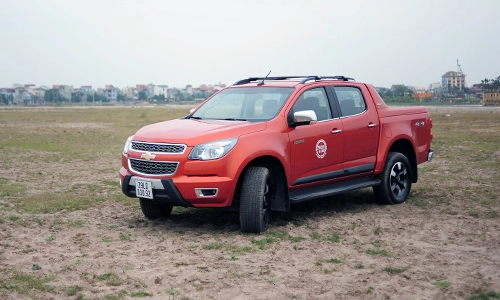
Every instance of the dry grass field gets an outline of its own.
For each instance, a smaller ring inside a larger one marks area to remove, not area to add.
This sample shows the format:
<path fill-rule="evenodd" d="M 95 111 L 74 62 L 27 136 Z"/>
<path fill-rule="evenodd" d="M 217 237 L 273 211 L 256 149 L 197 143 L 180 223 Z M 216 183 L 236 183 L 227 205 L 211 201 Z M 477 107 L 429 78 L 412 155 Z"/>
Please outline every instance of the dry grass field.
<path fill-rule="evenodd" d="M 268 232 L 258 235 L 239 233 L 238 213 L 211 209 L 174 208 L 172 217 L 151 221 L 143 217 L 137 200 L 123 196 L 118 183 L 120 155 L 126 138 L 144 125 L 186 115 L 190 107 L 161 106 L 157 107 L 90 107 L 82 108 L 46 107 L 42 108 L 0 107 L 0 299 L 9 299 L 238 299 L 500 299 L 500 110 L 493 108 L 429 107 L 433 121 L 435 158 L 432 162 L 420 165 L 419 182 L 413 186 L 410 198 L 403 205 L 389 206 L 376 204 L 370 188 L 293 206 L 290 213 L 275 213 Z"/>

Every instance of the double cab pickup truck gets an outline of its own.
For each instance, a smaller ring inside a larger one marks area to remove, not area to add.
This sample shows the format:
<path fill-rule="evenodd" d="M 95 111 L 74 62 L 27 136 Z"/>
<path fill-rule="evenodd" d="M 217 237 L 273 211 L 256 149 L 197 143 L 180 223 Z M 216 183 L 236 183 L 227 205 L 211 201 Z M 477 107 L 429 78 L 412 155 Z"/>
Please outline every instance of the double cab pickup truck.
<path fill-rule="evenodd" d="M 385 204 L 402 204 L 408 197 L 412 184 L 418 181 L 418 165 L 431 160 L 434 153 L 431 147 L 432 133 L 432 121 L 425 107 L 388 107 L 373 86 L 342 76 L 286 76 L 243 79 L 213 95 L 183 118 L 161 122 L 143 127 L 127 139 L 123 149 L 120 182 L 124 194 L 139 199 L 144 216 L 151 219 L 169 216 L 174 206 L 219 208 L 226 207 L 239 210 L 240 227 L 243 232 L 259 233 L 268 229 L 271 211 L 289 211 L 292 204 L 313 199 L 326 197 L 352 190 L 372 187 L 376 199 Z"/>

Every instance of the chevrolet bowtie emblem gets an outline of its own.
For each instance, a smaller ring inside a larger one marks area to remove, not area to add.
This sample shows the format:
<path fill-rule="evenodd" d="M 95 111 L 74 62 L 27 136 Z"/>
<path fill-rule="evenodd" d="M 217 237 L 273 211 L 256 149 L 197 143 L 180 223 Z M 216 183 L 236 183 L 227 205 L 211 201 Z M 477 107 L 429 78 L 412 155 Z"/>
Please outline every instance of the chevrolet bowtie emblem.
<path fill-rule="evenodd" d="M 156 155 L 149 153 L 151 152 L 147 152 L 141 155 L 142 160 L 143 159 L 148 160 L 153 160 L 156 156 Z"/>

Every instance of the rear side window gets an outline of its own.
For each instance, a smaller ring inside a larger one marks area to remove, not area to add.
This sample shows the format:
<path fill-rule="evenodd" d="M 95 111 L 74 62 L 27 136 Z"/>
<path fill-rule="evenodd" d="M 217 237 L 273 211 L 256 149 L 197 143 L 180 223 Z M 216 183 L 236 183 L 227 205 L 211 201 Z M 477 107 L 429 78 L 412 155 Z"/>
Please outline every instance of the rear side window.
<path fill-rule="evenodd" d="M 359 114 L 366 111 L 366 104 L 361 92 L 358 88 L 354 87 L 334 87 L 334 90 L 338 99 L 342 115 L 343 116 L 350 116 Z"/>
<path fill-rule="evenodd" d="M 308 90 L 301 94 L 295 103 L 292 109 L 293 112 L 308 110 L 313 110 L 317 116 L 317 120 L 320 121 L 331 119 L 332 117 L 331 111 L 326 93 L 323 87 Z"/>

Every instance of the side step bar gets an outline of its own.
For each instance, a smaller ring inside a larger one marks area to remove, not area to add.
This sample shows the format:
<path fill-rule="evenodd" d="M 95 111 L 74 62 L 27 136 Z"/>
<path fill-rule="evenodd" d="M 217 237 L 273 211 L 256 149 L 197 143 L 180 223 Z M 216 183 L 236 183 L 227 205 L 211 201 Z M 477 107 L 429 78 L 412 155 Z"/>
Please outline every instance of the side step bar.
<path fill-rule="evenodd" d="M 290 203 L 297 203 L 308 200 L 330 196 L 341 193 L 362 188 L 378 185 L 381 183 L 380 179 L 371 177 L 366 177 L 368 178 L 363 178 L 351 180 L 315 187 L 292 191 L 289 192 Z"/>

